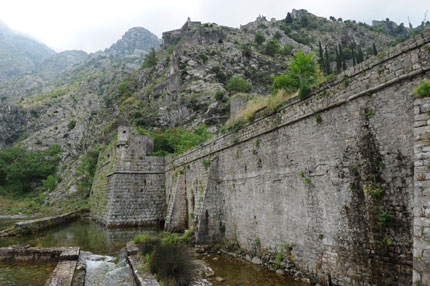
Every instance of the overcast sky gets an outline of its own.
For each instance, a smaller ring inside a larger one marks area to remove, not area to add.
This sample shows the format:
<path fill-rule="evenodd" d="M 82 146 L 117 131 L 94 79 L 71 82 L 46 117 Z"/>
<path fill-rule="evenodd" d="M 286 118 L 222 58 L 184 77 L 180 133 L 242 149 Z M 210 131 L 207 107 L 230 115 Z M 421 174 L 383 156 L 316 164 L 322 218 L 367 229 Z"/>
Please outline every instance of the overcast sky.
<path fill-rule="evenodd" d="M 193 20 L 205 22 L 213 22 L 223 25 L 235 27 L 252 21 L 260 14 L 265 16 L 269 19 L 273 17 L 277 19 L 285 18 L 287 12 L 293 9 L 306 9 L 313 14 L 326 17 L 332 16 L 370 23 L 374 18 L 379 20 L 390 18 L 398 23 L 403 22 L 408 24 L 408 17 L 414 26 L 418 25 L 424 18 L 426 10 L 430 10 L 430 0 L 334 0 L 330 1 L 312 0 L 283 0 L 279 1 L 271 0 L 119 0 L 115 1 L 105 0 L 0 0 L 0 19 L 12 29 L 30 36 L 42 42 L 57 51 L 76 49 L 92 52 L 106 48 L 119 39 L 130 27 L 141 26 L 146 28 L 160 37 L 163 31 L 180 28 L 189 16 Z"/>

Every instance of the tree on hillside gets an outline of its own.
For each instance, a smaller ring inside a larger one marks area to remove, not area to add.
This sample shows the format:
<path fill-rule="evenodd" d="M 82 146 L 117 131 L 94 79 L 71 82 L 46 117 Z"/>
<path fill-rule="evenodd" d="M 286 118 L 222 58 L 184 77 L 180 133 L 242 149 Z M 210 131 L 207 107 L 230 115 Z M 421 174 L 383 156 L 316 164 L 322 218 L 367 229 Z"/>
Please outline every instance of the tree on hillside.
<path fill-rule="evenodd" d="M 288 24 L 293 22 L 293 19 L 290 12 L 288 12 L 286 18 L 285 19 L 285 23 L 287 23 Z"/>
<path fill-rule="evenodd" d="M 275 75 L 273 78 L 274 80 L 272 86 L 272 94 L 276 93 L 278 90 L 282 89 L 288 92 L 293 92 L 298 91 L 299 99 L 304 99 L 308 94 L 311 86 L 319 81 L 322 77 L 318 62 L 318 58 L 312 53 L 303 54 L 301 50 L 298 50 L 294 57 L 291 58 L 291 62 L 288 66 L 289 70 L 288 70 L 283 74 L 277 77 Z"/>
<path fill-rule="evenodd" d="M 338 48 L 338 46 L 336 46 L 336 73 L 340 73 L 341 69 L 341 60 Z"/>
<path fill-rule="evenodd" d="M 319 57 L 320 55 L 319 62 L 320 66 L 323 66 L 324 58 L 323 50 L 322 48 L 321 41 L 319 41 Z"/>
<path fill-rule="evenodd" d="M 255 35 L 255 42 L 257 45 L 261 45 L 265 40 L 265 38 L 262 33 L 258 32 Z"/>
<path fill-rule="evenodd" d="M 325 48 L 325 71 L 327 75 L 331 74 L 331 70 L 330 59 L 329 54 L 327 50 L 327 45 Z"/>
<path fill-rule="evenodd" d="M 373 48 L 373 55 L 376 56 L 377 55 L 377 51 L 375 43 L 374 42 L 372 46 Z"/>
<path fill-rule="evenodd" d="M 353 65 L 356 65 L 357 61 L 356 63 L 356 57 L 353 45 L 351 48 L 352 52 Z"/>
<path fill-rule="evenodd" d="M 38 185 L 50 175 L 55 174 L 57 166 L 60 160 L 61 149 L 59 145 L 54 145 L 43 151 L 32 151 L 21 148 L 17 148 L 9 147 L 5 148 L 0 151 L 0 192 L 2 188 L 10 194 L 23 194 L 32 191 L 33 187 Z"/>
<path fill-rule="evenodd" d="M 154 48 L 151 48 L 151 51 L 145 56 L 144 61 L 142 65 L 142 68 L 147 68 L 154 67 L 157 63 L 157 61 L 156 52 Z"/>

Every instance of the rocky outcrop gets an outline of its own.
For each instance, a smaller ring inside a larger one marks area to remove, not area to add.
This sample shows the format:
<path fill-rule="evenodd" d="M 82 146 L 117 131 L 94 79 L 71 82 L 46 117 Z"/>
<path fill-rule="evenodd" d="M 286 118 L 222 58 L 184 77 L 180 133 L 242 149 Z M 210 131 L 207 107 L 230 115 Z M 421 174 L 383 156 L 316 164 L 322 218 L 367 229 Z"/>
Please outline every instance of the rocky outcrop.
<path fill-rule="evenodd" d="M 24 111 L 20 107 L 13 105 L 6 104 L 4 105 L 0 105 L 0 148 L 9 145 L 14 142 L 18 139 L 26 123 L 26 119 Z"/>
<path fill-rule="evenodd" d="M 74 66 L 79 64 L 85 61 L 88 56 L 86 52 L 78 50 L 74 50 L 70 51 L 65 51 L 54 55 L 46 59 L 42 62 L 38 68 L 38 72 L 43 77 L 47 79 L 55 77 L 63 71 L 72 69 Z"/>
<path fill-rule="evenodd" d="M 111 56 L 118 57 L 122 56 L 125 60 L 129 61 L 133 59 L 139 59 L 142 61 L 145 54 L 149 52 L 152 48 L 156 49 L 161 45 L 161 40 L 155 35 L 146 29 L 142 27 L 135 27 L 130 29 L 124 34 L 120 40 L 119 40 L 109 48 L 105 50 L 105 53 Z"/>

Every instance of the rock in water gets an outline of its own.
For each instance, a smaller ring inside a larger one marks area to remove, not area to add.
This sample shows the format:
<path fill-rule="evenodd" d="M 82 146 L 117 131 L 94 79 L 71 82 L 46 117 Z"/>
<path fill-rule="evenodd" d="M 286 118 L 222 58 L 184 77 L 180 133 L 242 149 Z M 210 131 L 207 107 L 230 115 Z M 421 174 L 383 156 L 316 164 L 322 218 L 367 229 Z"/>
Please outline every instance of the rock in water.
<path fill-rule="evenodd" d="M 106 274 L 106 277 L 104 281 L 104 286 L 132 286 L 136 285 L 134 279 L 133 274 L 131 268 L 127 265 L 128 266 L 118 268 L 111 271 Z"/>
<path fill-rule="evenodd" d="M 85 286 L 104 286 L 104 283 L 107 273 L 115 269 L 115 264 L 111 262 L 101 261 L 95 261 L 87 260 L 86 263 L 86 267 Z"/>

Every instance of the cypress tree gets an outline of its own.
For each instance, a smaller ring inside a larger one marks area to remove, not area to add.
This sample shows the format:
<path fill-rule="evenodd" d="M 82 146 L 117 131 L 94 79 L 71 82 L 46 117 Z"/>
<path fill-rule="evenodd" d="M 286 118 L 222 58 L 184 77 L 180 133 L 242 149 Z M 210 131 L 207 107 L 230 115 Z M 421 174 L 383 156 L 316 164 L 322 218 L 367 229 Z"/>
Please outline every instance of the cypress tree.
<path fill-rule="evenodd" d="M 330 63 L 329 55 L 327 49 L 327 45 L 325 48 L 325 71 L 327 75 L 331 74 L 331 70 Z"/>
<path fill-rule="evenodd" d="M 358 56 L 357 60 L 358 58 L 358 63 L 364 62 L 363 61 L 363 54 L 360 46 L 358 49 Z"/>
<path fill-rule="evenodd" d="M 293 22 L 293 19 L 290 12 L 288 12 L 285 20 L 285 23 L 288 24 Z"/>
<path fill-rule="evenodd" d="M 377 55 L 377 51 L 375 43 L 373 43 L 373 55 L 376 56 Z"/>
<path fill-rule="evenodd" d="M 324 58 L 323 51 L 321 43 L 321 41 L 319 41 L 319 62 L 320 66 L 322 66 L 324 62 Z"/>
<path fill-rule="evenodd" d="M 353 63 L 354 66 L 357 64 L 356 59 L 354 48 L 355 47 L 351 47 L 352 51 L 352 55 Z"/>
<path fill-rule="evenodd" d="M 342 65 L 342 69 L 345 70 L 346 68 L 345 60 L 343 52 L 343 49 L 341 44 L 339 44 L 339 52 L 340 64 Z"/>
<path fill-rule="evenodd" d="M 341 66 L 341 62 L 338 50 L 338 48 L 336 45 L 336 73 L 340 73 Z"/>

